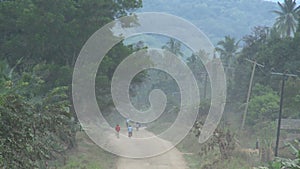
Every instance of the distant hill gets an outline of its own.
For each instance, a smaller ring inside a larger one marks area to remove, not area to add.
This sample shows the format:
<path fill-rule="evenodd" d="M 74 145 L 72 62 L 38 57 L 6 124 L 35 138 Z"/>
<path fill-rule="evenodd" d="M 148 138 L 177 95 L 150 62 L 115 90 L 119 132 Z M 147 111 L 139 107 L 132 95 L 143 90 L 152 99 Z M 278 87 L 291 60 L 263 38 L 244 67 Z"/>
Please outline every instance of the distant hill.
<path fill-rule="evenodd" d="M 143 0 L 143 8 L 138 10 L 141 12 L 164 12 L 176 15 L 184 18 L 188 20 L 197 26 L 209 37 L 211 41 L 215 44 L 220 40 L 224 38 L 224 36 L 229 35 L 236 38 L 237 40 L 250 33 L 252 28 L 255 26 L 272 26 L 275 21 L 276 15 L 270 11 L 278 9 L 277 4 L 273 2 L 261 0 Z"/>

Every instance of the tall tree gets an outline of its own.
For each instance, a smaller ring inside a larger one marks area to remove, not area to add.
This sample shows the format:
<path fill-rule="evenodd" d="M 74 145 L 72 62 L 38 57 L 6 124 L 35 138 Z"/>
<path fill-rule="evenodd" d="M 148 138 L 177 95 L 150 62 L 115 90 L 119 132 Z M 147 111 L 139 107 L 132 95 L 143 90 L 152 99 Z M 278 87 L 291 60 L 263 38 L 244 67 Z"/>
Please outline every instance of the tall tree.
<path fill-rule="evenodd" d="M 229 36 L 225 36 L 224 40 L 222 40 L 217 43 L 218 47 L 216 47 L 216 51 L 220 53 L 220 57 L 222 62 L 223 62 L 225 68 L 225 72 L 227 77 L 227 84 L 228 89 L 226 89 L 230 92 L 233 88 L 234 84 L 234 79 L 233 81 L 234 75 L 234 70 L 233 65 L 235 64 L 237 56 L 238 50 L 238 42 L 236 42 L 235 38 Z"/>
<path fill-rule="evenodd" d="M 101 1 L 91 0 L 55 0 L 51 1 L 31 0 L 6 1 L 0 2 L 0 59 L 6 59 L 11 67 L 15 65 L 17 60 L 24 57 L 23 63 L 19 69 L 42 62 L 73 66 L 80 50 L 83 45 L 88 38 L 93 33 L 107 23 L 118 17 L 126 15 L 136 8 L 140 8 L 142 4 L 141 0 L 131 0 L 125 1 L 105 0 Z"/>
<path fill-rule="evenodd" d="M 293 36 L 295 32 L 297 27 L 297 23 L 300 15 L 300 6 L 296 7 L 296 1 L 294 0 L 285 0 L 284 3 L 277 2 L 280 8 L 280 10 L 276 10 L 272 11 L 277 14 L 278 14 L 278 16 L 274 25 L 278 32 L 279 31 L 280 32 L 282 37 L 289 37 Z"/>
<path fill-rule="evenodd" d="M 234 61 L 236 55 L 238 51 L 238 42 L 236 42 L 235 38 L 229 36 L 225 36 L 225 39 L 220 41 L 217 43 L 218 47 L 217 46 L 216 51 L 220 53 L 221 60 L 222 60 L 226 67 L 231 67 Z"/>
<path fill-rule="evenodd" d="M 169 51 L 178 56 L 183 56 L 183 53 L 181 51 L 181 43 L 177 40 L 173 38 L 170 38 L 170 39 L 162 48 Z"/>

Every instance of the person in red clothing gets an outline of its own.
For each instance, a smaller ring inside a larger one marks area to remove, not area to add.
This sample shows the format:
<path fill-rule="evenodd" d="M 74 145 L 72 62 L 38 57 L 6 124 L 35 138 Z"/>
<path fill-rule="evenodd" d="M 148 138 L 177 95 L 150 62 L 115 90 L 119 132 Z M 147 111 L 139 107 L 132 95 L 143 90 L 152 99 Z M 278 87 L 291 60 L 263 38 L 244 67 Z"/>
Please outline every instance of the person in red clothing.
<path fill-rule="evenodd" d="M 115 128 L 117 136 L 118 139 L 119 137 L 119 133 L 121 128 L 120 127 L 118 123 Z"/>

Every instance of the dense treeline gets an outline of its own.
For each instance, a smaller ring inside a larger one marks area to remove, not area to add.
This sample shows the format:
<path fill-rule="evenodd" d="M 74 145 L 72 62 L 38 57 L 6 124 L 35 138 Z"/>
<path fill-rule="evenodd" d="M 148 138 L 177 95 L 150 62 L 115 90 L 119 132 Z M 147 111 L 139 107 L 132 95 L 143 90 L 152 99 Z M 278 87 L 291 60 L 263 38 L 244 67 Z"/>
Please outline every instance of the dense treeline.
<path fill-rule="evenodd" d="M 299 28 L 294 37 L 280 37 L 279 33 L 273 32 L 271 28 L 261 27 L 256 27 L 253 31 L 252 35 L 245 36 L 243 40 L 245 44 L 239 53 L 235 57 L 234 79 L 229 87 L 230 94 L 229 98 L 237 102 L 245 103 L 250 80 L 251 72 L 253 68 L 253 64 L 247 61 L 246 59 L 254 60 L 258 63 L 263 64 L 263 68 L 258 66 L 255 72 L 252 98 L 249 109 L 250 113 L 250 117 L 264 121 L 265 120 L 276 120 L 279 106 L 279 97 L 277 93 L 279 93 L 281 88 L 281 81 L 282 77 L 272 75 L 271 72 L 287 73 L 299 75 L 300 61 L 300 30 Z M 285 102 L 284 113 L 284 118 L 299 118 L 299 111 L 297 105 L 299 105 L 299 85 L 300 83 L 299 78 L 288 78 L 284 95 Z"/>
<path fill-rule="evenodd" d="M 141 0 L 118 1 L 108 0 L 101 1 L 93 0 L 55 0 L 51 1 L 37 0 L 9 0 L 0 2 L 0 116 L 0 168 L 45 168 L 48 161 L 63 157 L 66 150 L 71 149 L 76 146 L 75 133 L 80 129 L 71 102 L 71 80 L 73 67 L 80 50 L 84 43 L 90 35 L 102 26 L 117 17 L 127 15 L 135 9 L 141 7 Z M 132 49 L 119 44 L 108 55 L 119 55 L 103 61 L 106 67 L 98 71 L 102 84 L 107 84 L 111 75 L 107 73 L 122 57 L 127 55 Z M 107 92 L 106 86 L 102 86 Z"/>
<path fill-rule="evenodd" d="M 236 159 L 238 164 L 228 161 L 232 168 L 242 168 L 246 165 L 253 166 L 270 162 L 274 159 L 274 154 L 278 114 L 280 105 L 280 97 L 283 77 L 273 73 L 293 74 L 293 77 L 285 76 L 285 84 L 283 98 L 283 105 L 282 118 L 293 119 L 300 119 L 300 114 L 299 109 L 300 97 L 300 6 L 293 0 L 287 0 L 278 4 L 279 10 L 275 9 L 271 11 L 277 15 L 273 27 L 261 26 L 257 26 L 253 28 L 251 34 L 245 36 L 241 39 L 237 39 L 229 35 L 217 43 L 216 51 L 219 55 L 223 63 L 227 80 L 227 102 L 224 120 L 224 124 L 219 125 L 219 131 L 224 134 L 226 131 L 232 131 L 236 133 L 233 145 L 241 147 L 236 147 L 229 150 L 223 150 L 230 154 L 229 159 Z M 286 168 L 299 168 L 299 144 L 292 142 L 289 144 L 295 152 L 290 153 L 289 149 L 282 143 L 292 138 L 288 138 L 290 133 L 300 133 L 294 129 L 293 131 L 283 131 L 280 140 L 280 146 L 279 157 L 289 157 L 287 158 L 276 158 L 276 161 L 271 164 L 269 168 L 275 169 Z M 256 141 L 259 146 L 259 157 L 253 155 L 250 159 L 254 160 L 258 157 L 261 161 L 251 163 L 248 158 L 241 157 L 239 153 L 233 153 L 232 149 L 242 149 L 243 147 L 253 147 Z M 212 139 L 220 135 L 217 130 L 216 133 L 202 148 L 205 154 L 208 146 L 221 144 L 225 147 L 232 144 L 227 138 L 220 141 Z M 224 156 L 220 147 L 220 155 L 221 159 L 211 160 L 207 166 L 203 166 L 203 168 L 224 168 Z M 203 119 L 200 118 L 194 126 L 197 138 L 199 134 L 199 130 L 202 126 Z M 248 89 L 250 84 L 250 76 L 254 72 L 252 89 L 248 93 Z M 208 110 L 207 105 L 202 105 L 201 112 L 207 113 Z M 245 111 L 248 94 L 250 95 L 249 108 Z M 255 70 L 253 68 L 254 62 L 258 63 Z M 245 116 L 245 127 L 242 129 L 243 122 Z M 246 164 L 242 165 L 243 160 L 247 160 Z M 201 159 L 206 159 L 203 155 Z M 266 169 L 268 167 L 260 167 Z M 210 151 L 214 150 L 208 148 Z"/>

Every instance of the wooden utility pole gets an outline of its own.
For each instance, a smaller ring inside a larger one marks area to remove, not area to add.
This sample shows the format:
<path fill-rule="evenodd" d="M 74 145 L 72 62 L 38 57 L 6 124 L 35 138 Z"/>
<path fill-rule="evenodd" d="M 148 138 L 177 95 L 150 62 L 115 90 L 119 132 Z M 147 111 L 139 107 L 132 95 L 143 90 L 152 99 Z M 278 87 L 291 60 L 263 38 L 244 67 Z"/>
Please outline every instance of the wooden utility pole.
<path fill-rule="evenodd" d="M 205 78 L 204 91 L 204 99 L 206 99 L 206 95 L 207 85 L 207 79 L 208 81 L 207 77 L 208 79 L 208 73 L 205 73 Z"/>
<path fill-rule="evenodd" d="M 204 89 L 203 94 L 204 92 L 203 97 L 205 100 L 206 98 L 206 94 L 207 90 L 206 92 L 207 88 L 208 78 L 208 73 L 206 72 L 201 72 L 198 74 L 203 75 L 204 75 L 205 79 L 204 80 Z"/>
<path fill-rule="evenodd" d="M 283 101 L 283 97 L 284 91 L 285 81 L 287 78 L 288 77 L 297 77 L 297 75 L 284 73 L 277 73 L 273 72 L 270 74 L 275 75 L 277 75 L 282 76 L 282 84 L 281 89 L 280 102 L 279 115 L 278 119 L 277 134 L 276 141 L 275 154 L 274 154 L 276 158 L 278 156 L 279 140 L 280 135 L 281 119 L 282 115 Z"/>
<path fill-rule="evenodd" d="M 242 124 L 241 129 L 244 129 L 245 122 L 248 109 L 249 102 L 250 98 L 251 92 L 253 81 L 254 76 L 255 72 L 256 66 L 265 67 L 261 64 L 259 64 L 255 61 L 253 61 L 248 59 L 244 59 L 247 61 L 253 63 L 253 67 L 251 76 L 250 80 L 250 84 L 249 85 L 247 97 L 246 104 L 243 116 Z"/>

